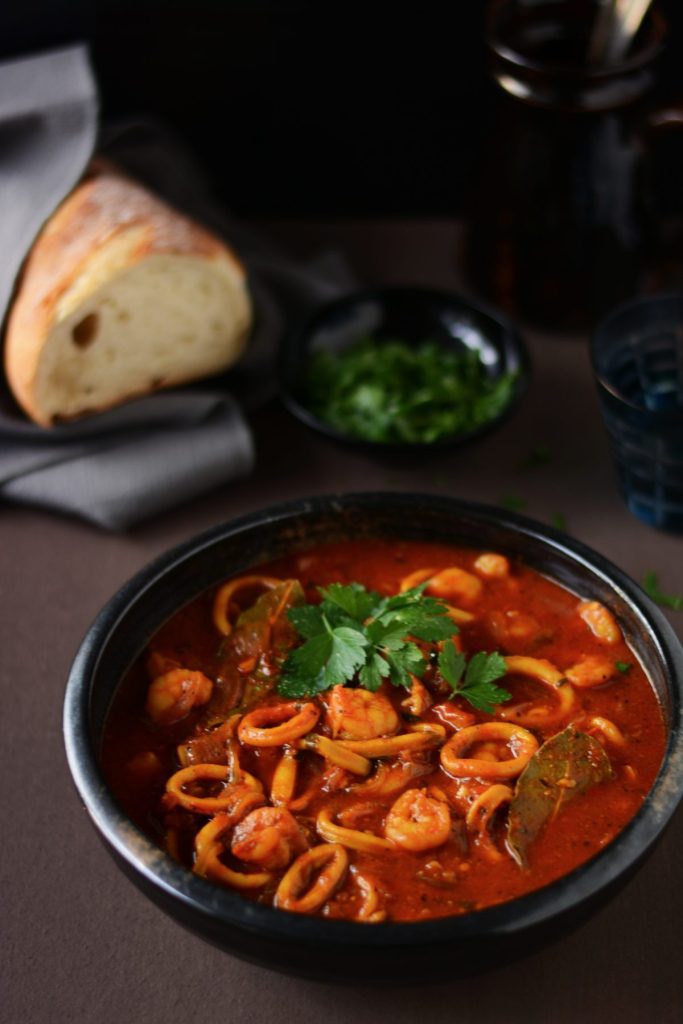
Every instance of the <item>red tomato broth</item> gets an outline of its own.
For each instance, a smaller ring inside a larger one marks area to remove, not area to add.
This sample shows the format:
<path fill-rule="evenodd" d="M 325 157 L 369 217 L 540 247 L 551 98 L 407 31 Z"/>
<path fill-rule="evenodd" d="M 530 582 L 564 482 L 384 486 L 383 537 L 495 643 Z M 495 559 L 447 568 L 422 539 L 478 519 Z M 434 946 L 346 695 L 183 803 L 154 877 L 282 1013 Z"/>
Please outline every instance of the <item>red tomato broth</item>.
<path fill-rule="evenodd" d="M 577 613 L 578 597 L 519 562 L 512 562 L 508 578 L 486 578 L 480 599 L 470 608 L 476 620 L 460 626 L 460 641 L 466 655 L 481 649 L 550 660 L 562 673 L 585 656 L 603 655 L 632 667 L 603 686 L 577 690 L 569 721 L 596 715 L 613 721 L 628 741 L 622 751 L 605 742 L 615 778 L 596 785 L 565 804 L 530 846 L 528 868 L 521 869 L 504 848 L 504 815 L 498 815 L 491 837 L 501 855 L 494 860 L 468 833 L 463 820 L 467 802 L 456 798 L 460 781 L 450 777 L 439 764 L 438 750 L 431 756 L 432 770 L 403 788 L 424 788 L 434 783 L 449 797 L 454 830 L 446 844 L 420 853 L 389 849 L 380 854 L 348 850 L 351 865 L 375 883 L 388 920 L 411 920 L 461 914 L 515 898 L 552 882 L 595 855 L 621 831 L 640 807 L 657 774 L 664 752 L 665 728 L 659 703 L 643 670 L 623 639 L 608 646 L 594 635 Z M 102 753 L 103 770 L 120 805 L 161 846 L 165 839 L 164 811 L 161 802 L 167 778 L 180 767 L 175 747 L 208 725 L 200 707 L 176 724 L 162 727 L 151 722 L 144 709 L 149 677 L 143 662 L 132 669 L 114 702 L 105 729 Z M 356 582 L 386 595 L 398 592 L 402 578 L 420 568 L 440 569 L 456 565 L 471 572 L 479 551 L 426 543 L 355 540 L 329 544 L 275 561 L 249 572 L 300 580 L 310 601 L 322 585 Z M 177 613 L 154 637 L 149 649 L 177 659 L 185 668 L 202 670 L 220 686 L 226 651 L 212 622 L 213 590 Z M 304 811 L 295 815 L 303 824 L 313 846 L 324 842 L 315 833 L 315 819 L 322 807 L 332 805 L 337 815 L 360 803 L 370 804 L 354 828 L 381 836 L 388 811 L 402 791 L 381 800 L 344 789 L 318 791 Z M 363 898 L 354 874 L 347 872 L 345 881 L 320 912 L 332 918 L 356 918 Z M 260 779 L 268 795 L 281 748 L 245 747 L 241 753 L 241 766 Z M 493 637 L 488 617 L 510 611 L 523 613 L 539 625 L 533 636 L 524 640 Z M 529 699 L 543 700 L 548 690 L 539 683 L 510 673 L 498 682 L 512 693 L 511 705 Z M 296 788 L 298 794 L 320 775 L 320 757 L 311 753 L 300 758 L 304 768 Z M 382 689 L 399 713 L 408 691 L 385 684 Z M 132 759 L 149 751 L 157 755 L 158 768 L 141 771 Z M 540 743 L 565 727 L 566 721 L 532 729 Z M 453 703 L 482 722 L 494 720 L 457 697 Z M 271 902 L 273 889 L 243 891 L 245 897 Z M 432 708 L 421 717 L 426 722 L 444 722 Z M 192 867 L 191 843 L 184 844 L 183 859 Z M 330 734 L 322 714 L 316 731 Z M 208 819 L 194 814 L 198 830 Z M 226 706 L 239 700 L 232 692 L 226 699 Z M 237 865 L 228 852 L 225 863 Z"/>

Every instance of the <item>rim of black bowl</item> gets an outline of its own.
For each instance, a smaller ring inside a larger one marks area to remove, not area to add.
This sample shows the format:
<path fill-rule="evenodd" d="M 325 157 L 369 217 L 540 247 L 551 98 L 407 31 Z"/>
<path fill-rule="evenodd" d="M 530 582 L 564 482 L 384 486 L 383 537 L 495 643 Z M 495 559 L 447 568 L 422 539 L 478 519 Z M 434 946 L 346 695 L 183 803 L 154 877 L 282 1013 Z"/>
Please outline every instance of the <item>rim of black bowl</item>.
<path fill-rule="evenodd" d="M 429 945 L 484 937 L 508 937 L 546 922 L 588 902 L 637 865 L 658 839 L 683 796 L 683 649 L 668 621 L 636 583 L 605 558 L 572 538 L 527 518 L 489 506 L 425 494 L 393 492 L 363 492 L 298 499 L 234 519 L 181 544 L 142 569 L 112 597 L 90 627 L 75 658 L 66 687 L 63 724 L 67 758 L 75 785 L 95 826 L 117 854 L 144 879 L 166 895 L 216 922 L 276 938 L 328 944 L 331 948 Z M 634 610 L 669 679 L 672 700 L 667 745 L 659 773 L 638 813 L 604 850 L 566 876 L 526 896 L 469 914 L 414 922 L 388 922 L 373 924 L 323 919 L 262 906 L 196 876 L 170 858 L 126 816 L 110 794 L 100 768 L 90 721 L 90 696 L 103 645 L 134 602 L 178 566 L 220 542 L 264 526 L 283 524 L 296 518 L 391 505 L 404 513 L 426 503 L 458 520 L 503 527 L 566 558 L 610 588 Z"/>
<path fill-rule="evenodd" d="M 297 419 L 311 429 L 338 443 L 367 453 L 393 455 L 412 455 L 456 449 L 482 438 L 502 425 L 517 408 L 528 387 L 532 366 L 528 350 L 521 335 L 510 320 L 496 310 L 483 304 L 475 303 L 454 291 L 409 285 L 387 285 L 358 289 L 318 306 L 285 335 L 279 351 L 277 371 L 280 397 L 287 410 Z M 399 295 L 410 295 L 420 299 L 431 299 L 458 306 L 488 321 L 496 331 L 502 331 L 501 347 L 505 356 L 505 371 L 517 370 L 517 379 L 509 401 L 497 416 L 473 430 L 441 438 L 431 442 L 379 442 L 356 437 L 339 430 L 314 414 L 297 396 L 297 386 L 301 381 L 302 355 L 307 354 L 307 340 L 316 326 L 339 311 L 363 301 L 378 300 Z"/>

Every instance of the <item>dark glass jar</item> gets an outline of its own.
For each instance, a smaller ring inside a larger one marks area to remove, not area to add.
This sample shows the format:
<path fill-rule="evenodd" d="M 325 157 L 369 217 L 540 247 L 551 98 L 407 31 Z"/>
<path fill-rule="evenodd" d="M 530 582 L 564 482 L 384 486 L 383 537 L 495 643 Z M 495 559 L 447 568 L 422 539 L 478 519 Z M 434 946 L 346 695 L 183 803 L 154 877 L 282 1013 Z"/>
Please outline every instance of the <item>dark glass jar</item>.
<path fill-rule="evenodd" d="M 653 241 L 653 207 L 649 179 L 649 145 L 652 126 L 681 120 L 678 110 L 653 114 L 649 94 L 655 82 L 655 64 L 665 36 L 665 21 L 654 11 L 648 15 L 626 59 L 606 67 L 590 65 L 587 54 L 598 5 L 580 0 L 527 3 L 517 0 L 497 0 L 488 11 L 487 36 L 491 75 L 497 87 L 497 110 L 484 147 L 475 192 L 467 210 L 466 265 L 468 275 L 477 290 L 507 311 L 530 323 L 566 328 L 587 326 L 606 310 L 636 293 Z"/>

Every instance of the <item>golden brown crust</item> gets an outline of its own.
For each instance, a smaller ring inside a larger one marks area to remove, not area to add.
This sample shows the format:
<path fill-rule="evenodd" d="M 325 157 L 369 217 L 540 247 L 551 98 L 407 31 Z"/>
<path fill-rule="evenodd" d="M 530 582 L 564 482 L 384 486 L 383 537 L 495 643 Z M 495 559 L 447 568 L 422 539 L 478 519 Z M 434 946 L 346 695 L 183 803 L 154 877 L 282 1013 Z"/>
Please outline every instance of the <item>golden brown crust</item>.
<path fill-rule="evenodd" d="M 132 266 L 149 255 L 164 254 L 195 256 L 229 265 L 236 279 L 245 280 L 244 268 L 233 252 L 207 230 L 176 211 L 110 165 L 100 163 L 91 167 L 91 176 L 85 178 L 64 201 L 42 229 L 23 267 L 7 322 L 4 351 L 4 363 L 7 380 L 18 402 L 35 421 L 48 426 L 49 422 L 36 405 L 33 390 L 41 350 L 58 315 L 60 302 L 102 247 L 119 237 L 135 235 L 134 249 L 127 254 L 128 265 Z"/>

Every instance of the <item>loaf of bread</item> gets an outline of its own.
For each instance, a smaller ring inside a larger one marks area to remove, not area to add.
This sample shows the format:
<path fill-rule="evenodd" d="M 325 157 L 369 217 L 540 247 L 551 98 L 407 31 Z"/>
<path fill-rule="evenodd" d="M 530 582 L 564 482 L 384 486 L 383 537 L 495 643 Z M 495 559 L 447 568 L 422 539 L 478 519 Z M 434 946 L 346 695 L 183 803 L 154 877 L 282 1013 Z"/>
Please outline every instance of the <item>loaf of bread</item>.
<path fill-rule="evenodd" d="M 78 185 L 44 227 L 26 261 L 8 319 L 5 342 L 5 373 L 13 394 L 28 416 L 44 427 L 107 409 L 128 399 L 226 370 L 242 354 L 252 322 L 252 308 L 243 266 L 229 248 L 202 227 L 176 212 L 137 184 L 110 168 L 103 168 Z"/>

